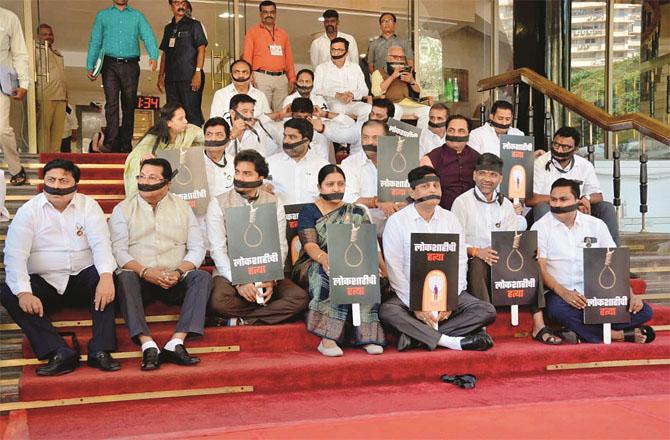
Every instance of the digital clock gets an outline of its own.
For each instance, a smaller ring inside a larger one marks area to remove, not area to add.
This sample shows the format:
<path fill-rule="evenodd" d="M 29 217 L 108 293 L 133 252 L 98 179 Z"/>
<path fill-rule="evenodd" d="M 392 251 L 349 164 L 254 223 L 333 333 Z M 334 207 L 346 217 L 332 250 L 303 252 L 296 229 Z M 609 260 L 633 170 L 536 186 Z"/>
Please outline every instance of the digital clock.
<path fill-rule="evenodd" d="M 158 110 L 160 107 L 160 98 L 156 96 L 138 96 L 136 108 L 141 109 Z"/>

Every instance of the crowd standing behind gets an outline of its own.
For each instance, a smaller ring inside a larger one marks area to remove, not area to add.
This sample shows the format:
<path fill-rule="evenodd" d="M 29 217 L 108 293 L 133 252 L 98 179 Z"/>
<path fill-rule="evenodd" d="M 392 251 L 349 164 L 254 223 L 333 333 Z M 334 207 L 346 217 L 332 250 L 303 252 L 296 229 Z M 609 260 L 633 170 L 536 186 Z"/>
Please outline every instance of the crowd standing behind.
<path fill-rule="evenodd" d="M 79 367 L 79 354 L 70 349 L 49 321 L 48 312 L 62 305 L 89 303 L 94 335 L 89 344 L 88 366 L 116 372 L 121 365 L 110 356 L 115 349 L 114 302 L 118 299 L 131 339 L 142 348 L 141 370 L 154 370 L 167 362 L 190 367 L 200 361 L 186 350 L 187 338 L 203 335 L 207 325 L 277 324 L 306 315 L 307 329 L 321 338 L 317 350 L 325 356 L 343 356 L 341 345 L 352 343 L 373 355 L 382 354 L 386 343 L 384 328 L 399 335 L 398 349 L 489 350 L 494 342 L 485 329 L 497 318 L 490 291 L 491 266 L 500 259 L 491 242 L 491 231 L 524 231 L 530 222 L 538 235 L 538 302 L 532 305 L 532 337 L 542 344 L 603 341 L 602 328 L 583 324 L 584 292 L 580 242 L 591 237 L 596 247 L 616 247 L 618 226 L 610 204 L 604 200 L 592 164 L 578 155 L 580 133 L 567 126 L 556 131 L 549 151 L 536 153 L 533 195 L 525 201 L 532 213 L 523 218 L 523 203 L 513 203 L 497 191 L 503 178 L 499 136 L 524 134 L 512 126 L 514 106 L 504 101 L 494 102 L 488 122 L 473 131 L 468 117 L 453 113 L 442 103 L 420 102 L 421 89 L 415 78 L 412 45 L 395 34 L 396 16 L 384 12 L 379 19 L 381 34 L 368 46 L 367 57 L 373 96 L 369 96 L 353 36 L 339 32 L 339 14 L 333 10 L 323 12 L 325 33 L 314 40 L 310 52 L 313 68 L 295 71 L 288 33 L 276 26 L 277 8 L 271 0 L 259 3 L 260 22 L 246 33 L 243 58 L 230 64 L 232 83 L 216 92 L 207 122 L 201 113 L 206 33 L 186 0 L 168 0 L 173 16 L 158 46 L 144 15 L 123 0 L 113 0 L 113 5 L 95 15 L 86 65 L 91 81 L 102 73 L 107 127 L 101 151 L 128 151 L 124 172 L 125 200 L 115 207 L 108 226 L 98 202 L 76 191 L 81 170 L 69 160 L 57 159 L 45 164 L 43 190 L 20 208 L 9 228 L 5 247 L 6 282 L 1 286 L 1 303 L 26 334 L 37 357 L 50 361 L 36 372 L 46 376 L 68 373 Z M 331 302 L 328 225 L 349 224 L 356 229 L 372 222 L 380 239 L 378 267 L 383 302 L 360 305 L 360 325 L 352 326 L 351 307 Z M 274 203 L 282 261 L 290 260 L 282 280 L 259 283 L 233 283 L 229 250 L 230 208 L 247 207 L 252 211 Z M 410 239 L 414 232 L 458 234 L 458 303 L 451 312 L 410 311 Z M 378 200 L 380 139 L 390 134 L 389 123 L 405 114 L 417 117 L 421 160 L 408 174 L 409 198 L 399 203 Z M 184 150 L 202 146 L 210 199 L 206 214 L 195 215 L 189 204 L 169 191 L 176 172 L 167 160 L 157 157 L 160 150 Z M 168 103 L 159 110 L 157 122 L 130 151 L 139 71 L 140 39 L 148 52 L 155 71 L 161 50 L 158 87 L 166 91 Z M 20 26 L 15 15 L 0 7 L 1 30 L 12 43 L 0 49 L 0 61 L 16 70 L 20 81 L 12 98 L 23 99 L 30 80 Z M 62 77 L 56 74 L 40 96 L 41 114 L 52 132 L 43 142 L 50 150 L 60 143 L 67 100 Z M 613 340 L 649 344 L 656 335 L 646 323 L 652 316 L 651 308 L 633 295 L 630 302 L 631 324 L 613 326 Z M 143 304 L 157 300 L 182 307 L 173 335 L 159 347 L 146 323 Z M 18 161 L 13 130 L 8 126 L 9 96 L 0 94 L 0 140 L 14 185 L 25 183 L 25 174 Z M 285 206 L 303 204 L 297 221 L 298 240 L 287 243 Z M 49 25 L 38 26 L 39 38 L 52 50 L 55 71 L 63 66 Z M 199 269 L 208 250 L 216 266 L 212 274 Z M 557 331 L 546 325 L 544 312 L 562 327 Z M 339 166 L 334 163 L 344 149 L 349 153 Z M 119 98 L 124 118 L 119 126 Z"/>

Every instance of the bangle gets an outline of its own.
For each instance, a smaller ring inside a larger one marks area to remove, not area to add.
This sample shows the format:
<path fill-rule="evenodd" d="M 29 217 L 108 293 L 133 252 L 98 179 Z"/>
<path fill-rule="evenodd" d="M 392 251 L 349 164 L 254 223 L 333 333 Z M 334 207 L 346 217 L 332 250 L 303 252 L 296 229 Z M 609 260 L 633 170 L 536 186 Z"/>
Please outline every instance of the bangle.
<path fill-rule="evenodd" d="M 471 255 L 473 258 L 476 257 L 479 251 L 479 248 L 475 247 L 473 247 L 472 250 L 472 255 Z"/>
<path fill-rule="evenodd" d="M 143 279 L 145 278 L 146 273 L 149 269 L 148 267 L 144 267 L 140 274 L 140 278 Z"/>
<path fill-rule="evenodd" d="M 319 262 L 319 260 L 321 257 L 321 256 L 325 255 L 325 252 L 321 251 L 323 252 L 320 252 L 317 256 L 315 260 L 317 262 Z"/>

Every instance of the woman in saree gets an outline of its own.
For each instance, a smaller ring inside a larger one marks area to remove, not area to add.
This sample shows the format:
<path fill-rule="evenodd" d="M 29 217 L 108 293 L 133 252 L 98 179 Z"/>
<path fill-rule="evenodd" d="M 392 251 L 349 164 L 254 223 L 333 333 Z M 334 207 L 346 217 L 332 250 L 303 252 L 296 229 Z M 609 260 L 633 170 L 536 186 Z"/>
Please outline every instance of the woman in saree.
<path fill-rule="evenodd" d="M 180 104 L 168 103 L 159 110 L 158 122 L 152 127 L 147 132 L 133 149 L 126 159 L 124 170 L 124 182 L 126 198 L 132 197 L 137 191 L 136 177 L 139 172 L 141 162 L 146 159 L 156 157 L 156 151 L 174 149 L 185 149 L 195 146 L 203 146 L 205 140 L 202 128 L 188 123 L 184 109 Z"/>
<path fill-rule="evenodd" d="M 351 306 L 347 304 L 342 305 L 332 304 L 329 295 L 329 265 L 326 233 L 328 224 L 369 224 L 370 220 L 364 207 L 342 202 L 345 189 L 345 175 L 337 165 L 329 165 L 322 167 L 318 175 L 318 187 L 320 195 L 314 203 L 306 205 L 300 212 L 298 223 L 298 231 L 303 248 L 293 271 L 294 280 L 308 290 L 311 299 L 307 319 L 307 329 L 322 338 L 318 348 L 319 352 L 328 357 L 343 356 L 343 351 L 337 344 L 345 342 L 349 335 L 353 341 L 353 345 L 361 346 L 370 354 L 382 354 L 385 343 L 384 334 L 378 316 L 378 304 L 360 304 L 361 325 L 354 328 L 349 317 Z M 386 276 L 383 260 L 380 255 L 380 275 Z"/>

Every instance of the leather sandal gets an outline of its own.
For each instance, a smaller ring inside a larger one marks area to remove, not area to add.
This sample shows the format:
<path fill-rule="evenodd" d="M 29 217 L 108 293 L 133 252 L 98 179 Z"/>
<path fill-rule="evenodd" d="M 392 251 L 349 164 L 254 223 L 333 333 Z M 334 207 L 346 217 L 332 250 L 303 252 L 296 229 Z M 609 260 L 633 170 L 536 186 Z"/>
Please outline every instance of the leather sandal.
<path fill-rule="evenodd" d="M 551 345 L 559 345 L 563 343 L 563 341 L 560 337 L 556 335 L 550 327 L 545 326 L 532 338 L 535 340 L 544 344 Z M 550 336 L 546 340 L 543 336 L 548 335 Z"/>
<path fill-rule="evenodd" d="M 21 169 L 17 174 L 11 176 L 10 180 L 10 184 L 16 186 L 18 186 L 23 185 L 27 183 L 27 178 L 25 170 L 22 166 Z"/>
<path fill-rule="evenodd" d="M 643 325 L 637 328 L 646 338 L 644 343 L 646 344 L 650 343 L 655 340 L 656 335 L 655 331 L 651 326 Z M 635 333 L 636 328 L 624 330 L 624 342 L 636 342 Z"/>

